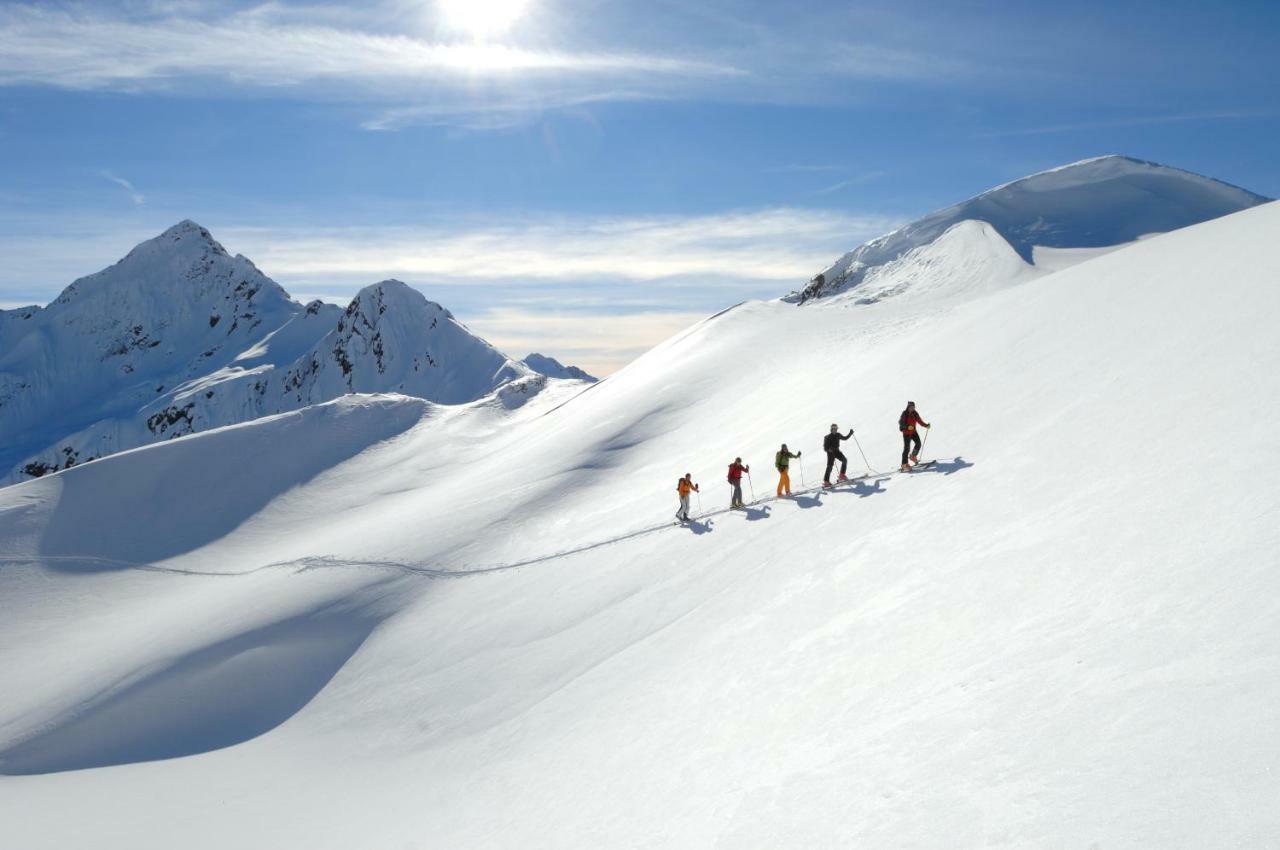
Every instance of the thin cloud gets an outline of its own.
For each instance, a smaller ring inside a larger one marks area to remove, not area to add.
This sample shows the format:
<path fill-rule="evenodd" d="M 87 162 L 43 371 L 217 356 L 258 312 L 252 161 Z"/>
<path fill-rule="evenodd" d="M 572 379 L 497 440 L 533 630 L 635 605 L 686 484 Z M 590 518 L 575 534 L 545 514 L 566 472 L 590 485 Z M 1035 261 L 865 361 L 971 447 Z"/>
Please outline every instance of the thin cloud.
<path fill-rule="evenodd" d="M 145 204 L 145 197 L 139 192 L 136 189 L 131 182 L 106 170 L 104 170 L 99 173 L 101 177 L 121 187 L 127 191 L 131 199 L 135 205 L 141 206 Z"/>
<path fill-rule="evenodd" d="M 823 54 L 822 65 L 828 72 L 864 79 L 915 81 L 938 81 L 976 73 L 980 68 L 971 61 L 939 53 L 865 44 L 846 44 L 834 46 L 830 51 Z"/>
<path fill-rule="evenodd" d="M 835 193 L 844 189 L 864 184 L 887 176 L 887 173 L 883 171 L 872 171 L 849 178 L 840 181 L 822 188 L 815 190 L 812 194 L 819 195 L 823 195 Z"/>
<path fill-rule="evenodd" d="M 575 52 L 529 49 L 500 44 L 431 42 L 408 36 L 329 27 L 274 23 L 260 15 L 246 14 L 214 22 L 168 18 L 144 21 L 81 15 L 17 5 L 0 16 L 0 84 L 44 84 L 76 89 L 168 87 L 183 78 L 215 78 L 246 86 L 277 87 L 316 82 L 344 81 L 366 88 L 389 83 L 416 88 L 432 82 L 452 81 L 467 89 L 479 81 L 534 74 L 617 76 L 723 76 L 743 73 L 735 68 L 687 58 L 624 52 Z"/>
<path fill-rule="evenodd" d="M 766 169 L 766 173 L 824 173 L 845 171 L 847 166 L 824 164 L 805 164 L 794 163 Z"/>
<path fill-rule="evenodd" d="M 632 48 L 604 39 L 567 36 L 570 42 L 552 48 L 545 32 L 529 40 L 538 47 L 492 42 L 451 42 L 395 31 L 394 3 L 355 8 L 268 2 L 228 12 L 197 2 L 182 16 L 142 2 L 107 12 L 80 5 L 53 7 L 21 3 L 0 7 L 0 86 L 37 84 L 79 90 L 150 91 L 218 91 L 218 95 L 287 93 L 291 98 L 362 104 L 374 113 L 361 123 L 368 130 L 391 130 L 412 124 L 446 124 L 478 129 L 499 129 L 520 125 L 539 113 L 608 101 L 653 100 L 795 103 L 829 103 L 858 97 L 851 81 L 904 81 L 947 85 L 971 67 L 936 52 L 869 45 L 833 45 L 815 55 L 808 44 L 771 36 L 726 43 L 705 32 L 703 41 L 651 41 L 671 47 Z"/>
<path fill-rule="evenodd" d="M 653 100 L 660 99 L 656 94 L 636 91 L 609 90 L 583 94 L 551 91 L 514 97 L 506 97 L 482 103 L 463 103 L 446 101 L 434 104 L 392 107 L 361 123 L 360 128 L 371 131 L 393 131 L 409 126 L 444 126 L 469 130 L 487 131 L 512 129 L 527 125 L 531 115 L 606 102 Z"/>
<path fill-rule="evenodd" d="M 1188 122 L 1223 120 L 1240 120 L 1271 117 L 1275 113 L 1268 111 L 1206 111 L 1168 114 L 1083 122 L 1068 123 L 986 132 L 977 135 L 981 138 L 994 138 L 1053 134 L 1087 130 L 1155 125 Z"/>
<path fill-rule="evenodd" d="M 270 274 L 309 281 L 319 278 L 376 279 L 384 277 L 478 283 L 505 278 L 548 281 L 585 280 L 625 283 L 670 279 L 695 279 L 712 286 L 716 280 L 799 281 L 836 255 L 895 227 L 897 219 L 873 215 L 862 216 L 832 211 L 782 208 L 701 216 L 560 217 L 478 221 L 459 225 L 429 227 L 232 230 L 221 235 Z"/>

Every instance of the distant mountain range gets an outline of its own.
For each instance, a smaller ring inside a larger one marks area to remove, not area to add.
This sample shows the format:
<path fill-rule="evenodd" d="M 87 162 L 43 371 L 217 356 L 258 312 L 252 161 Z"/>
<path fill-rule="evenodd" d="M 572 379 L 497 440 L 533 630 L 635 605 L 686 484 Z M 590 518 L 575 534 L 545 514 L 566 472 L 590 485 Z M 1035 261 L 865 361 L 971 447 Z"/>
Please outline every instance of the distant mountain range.
<path fill-rule="evenodd" d="M 0 311 L 0 483 L 11 483 L 148 443 L 303 407 L 351 393 L 396 392 L 448 405 L 471 402 L 515 381 L 530 384 L 525 393 L 548 378 L 594 381 L 582 371 L 536 354 L 532 365 L 511 359 L 457 321 L 450 312 L 400 281 L 388 280 L 363 288 L 345 309 L 318 301 L 303 306 L 243 256 L 231 256 L 204 227 L 185 220 L 138 246 L 113 266 L 73 282 L 49 306 Z"/>

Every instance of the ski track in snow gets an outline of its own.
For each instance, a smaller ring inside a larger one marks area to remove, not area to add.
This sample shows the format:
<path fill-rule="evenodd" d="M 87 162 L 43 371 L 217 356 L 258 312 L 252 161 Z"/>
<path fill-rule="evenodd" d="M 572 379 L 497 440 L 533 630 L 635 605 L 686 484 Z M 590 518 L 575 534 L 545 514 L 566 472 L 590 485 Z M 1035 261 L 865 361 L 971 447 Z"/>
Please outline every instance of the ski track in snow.
<path fill-rule="evenodd" d="M 329 556 L 306 556 L 288 561 L 270 563 L 239 571 L 207 571 L 89 556 L 0 556 L 0 564 L 35 565 L 46 563 L 70 566 L 85 564 L 173 575 L 224 578 L 235 578 L 276 570 L 298 573 L 321 569 L 364 568 L 390 570 L 433 579 L 456 579 L 508 571 L 569 557 L 663 531 L 689 530 L 677 522 L 669 521 L 558 551 L 515 562 L 457 568 L 391 561 L 341 559 Z M 693 518 L 690 525 L 705 525 L 693 533 L 707 533 L 711 530 L 707 520 L 741 511 L 751 520 L 751 509 L 804 496 L 820 496 L 851 492 L 859 495 L 859 484 L 870 481 L 877 483 L 899 476 L 917 476 L 931 474 L 948 475 L 974 465 L 958 456 L 949 460 L 939 460 L 928 467 L 906 472 L 898 470 L 883 472 L 871 471 L 864 475 L 854 476 L 830 488 L 818 486 L 793 490 L 790 497 L 767 496 L 746 503 L 745 509 L 725 508 L 706 511 Z"/>

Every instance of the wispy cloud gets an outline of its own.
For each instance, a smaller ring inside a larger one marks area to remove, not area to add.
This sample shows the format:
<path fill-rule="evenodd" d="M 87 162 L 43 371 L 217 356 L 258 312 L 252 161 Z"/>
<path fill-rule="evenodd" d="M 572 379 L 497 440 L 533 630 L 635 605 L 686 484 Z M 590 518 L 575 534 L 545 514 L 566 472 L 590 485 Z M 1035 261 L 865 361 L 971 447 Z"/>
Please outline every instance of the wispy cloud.
<path fill-rule="evenodd" d="M 810 164 L 793 163 L 766 169 L 766 173 L 824 173 L 839 172 L 847 170 L 846 166 L 830 164 Z"/>
<path fill-rule="evenodd" d="M 131 199 L 134 204 L 140 206 L 145 203 L 145 198 L 134 186 L 130 181 L 118 176 L 107 170 L 104 170 L 99 173 L 101 177 L 121 187 L 127 191 Z"/>
<path fill-rule="evenodd" d="M 221 235 L 270 273 L 293 278 L 333 277 L 376 279 L 389 276 L 459 282 L 510 279 L 555 281 L 582 280 L 622 283 L 691 278 L 713 287 L 718 280 L 792 281 L 805 279 L 810 271 L 844 250 L 893 228 L 898 222 L 890 217 L 808 209 L 778 208 L 708 215 L 609 217 L 551 216 L 479 220 L 442 226 L 284 230 L 231 229 Z"/>
<path fill-rule="evenodd" d="M 820 59 L 824 68 L 831 72 L 864 79 L 938 81 L 972 74 L 979 69 L 972 61 L 934 51 L 924 51 L 878 45 L 846 43 L 833 46 L 830 50 L 824 50 Z"/>
<path fill-rule="evenodd" d="M 132 19 L 18 4 L 0 12 L 0 85 L 41 84 L 77 89 L 145 90 L 197 84 L 202 80 L 221 80 L 238 87 L 300 90 L 313 83 L 325 86 L 323 97 L 360 94 L 378 100 L 408 100 L 427 115 L 461 111 L 469 104 L 492 111 L 492 103 L 514 102 L 517 92 L 531 95 L 542 104 L 554 106 L 611 91 L 659 93 L 673 88 L 671 80 L 732 77 L 745 73 L 732 66 L 693 58 L 623 51 L 535 49 L 494 43 L 428 41 L 414 36 L 297 22 L 296 15 L 283 15 L 276 3 L 208 20 L 169 17 Z"/>
<path fill-rule="evenodd" d="M 1264 110 L 1224 110 L 1163 114 L 1045 125 L 986 132 L 977 135 L 981 138 L 995 138 L 1052 134 L 1094 130 L 1190 122 L 1228 120 L 1240 120 L 1271 117 L 1275 112 Z"/>
<path fill-rule="evenodd" d="M 249 7 L 197 2 L 180 14 L 138 2 L 109 8 L 75 5 L 10 4 L 0 8 L 0 86 L 38 84 L 72 89 L 138 92 L 218 88 L 219 94 L 287 92 L 290 97 L 363 104 L 373 113 L 363 123 L 367 129 L 386 130 L 416 123 L 450 123 L 476 128 L 505 128 L 542 112 L 600 102 L 641 99 L 824 103 L 851 97 L 850 80 L 948 83 L 968 67 L 935 52 L 867 45 L 833 45 L 815 54 L 805 42 L 757 33 L 750 42 L 710 44 L 649 38 L 659 48 L 630 47 L 634 39 L 554 38 L 545 32 L 522 43 L 458 41 L 395 26 L 389 7 L 404 17 L 404 2 L 355 7 L 265 2 Z M 678 30 L 680 14 L 672 11 L 664 25 Z"/>
<path fill-rule="evenodd" d="M 814 195 L 825 195 L 835 193 L 845 189 L 865 184 L 886 177 L 888 172 L 880 171 L 869 171 L 834 183 L 814 191 Z"/>

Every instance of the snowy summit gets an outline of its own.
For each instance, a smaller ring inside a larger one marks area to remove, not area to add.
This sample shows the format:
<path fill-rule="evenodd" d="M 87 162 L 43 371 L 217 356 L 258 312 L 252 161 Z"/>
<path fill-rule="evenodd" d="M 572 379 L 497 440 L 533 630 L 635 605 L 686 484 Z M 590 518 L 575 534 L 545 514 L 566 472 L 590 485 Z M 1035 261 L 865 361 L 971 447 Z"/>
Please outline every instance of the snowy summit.
<path fill-rule="evenodd" d="M 539 372 L 506 356 L 462 325 L 450 312 L 400 281 L 385 280 L 362 289 L 345 309 L 319 302 L 301 305 L 245 257 L 230 255 L 203 226 L 188 220 L 137 246 L 112 267 L 73 282 L 47 308 L 29 307 L 0 313 L 0 484 L 36 477 L 131 448 L 331 400 L 350 393 L 400 393 L 443 404 L 469 403 Z M 551 377 L 579 377 L 564 369 Z M 521 383 L 525 394 L 537 384 Z"/>
<path fill-rule="evenodd" d="M 554 358 L 537 353 L 531 353 L 523 359 L 523 363 L 537 373 L 550 377 L 584 381 L 594 383 L 599 380 L 576 366 L 566 366 Z"/>
<path fill-rule="evenodd" d="M 1168 166 L 1115 155 L 1085 160 L 1026 177 L 992 189 L 966 201 L 935 212 L 845 254 L 789 299 L 800 303 L 845 292 L 859 286 L 873 270 L 930 245 L 960 222 L 984 222 L 1028 265 L 1036 262 L 1036 248 L 1069 249 L 1101 248 L 1126 244 L 1145 236 L 1167 232 L 1266 203 L 1269 199 L 1223 182 Z"/>

